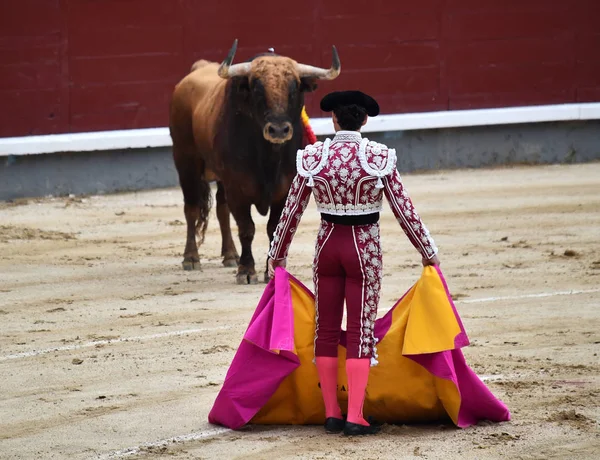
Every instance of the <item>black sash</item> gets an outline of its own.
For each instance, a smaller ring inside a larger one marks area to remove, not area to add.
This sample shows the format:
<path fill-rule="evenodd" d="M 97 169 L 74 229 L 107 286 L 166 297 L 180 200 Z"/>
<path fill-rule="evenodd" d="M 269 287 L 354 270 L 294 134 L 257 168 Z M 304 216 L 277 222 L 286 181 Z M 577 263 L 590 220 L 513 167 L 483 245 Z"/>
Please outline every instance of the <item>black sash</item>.
<path fill-rule="evenodd" d="M 335 224 L 351 226 L 358 226 L 376 224 L 379 220 L 379 212 L 367 214 L 359 215 L 336 215 L 321 213 L 321 217 L 324 221 Z"/>

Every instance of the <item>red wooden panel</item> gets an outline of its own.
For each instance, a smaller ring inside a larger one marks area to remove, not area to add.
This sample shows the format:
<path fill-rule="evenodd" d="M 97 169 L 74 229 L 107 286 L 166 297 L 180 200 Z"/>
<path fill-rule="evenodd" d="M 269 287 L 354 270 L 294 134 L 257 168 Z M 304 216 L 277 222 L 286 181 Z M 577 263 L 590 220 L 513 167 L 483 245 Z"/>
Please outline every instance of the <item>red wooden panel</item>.
<path fill-rule="evenodd" d="M 441 99 L 436 96 L 426 97 L 398 92 L 392 93 L 380 93 L 375 89 L 371 92 L 367 93 L 375 98 L 380 106 L 381 114 L 406 113 L 446 110 L 448 105 L 446 99 Z M 319 102 L 321 98 L 326 92 L 319 94 L 319 98 L 311 103 L 307 104 L 307 110 L 310 117 L 322 117 L 329 118 L 331 114 L 320 111 Z"/>
<path fill-rule="evenodd" d="M 71 125 L 71 132 L 81 132 L 120 129 L 137 129 L 168 126 L 168 110 L 146 110 L 142 109 L 138 110 L 128 109 L 130 110 L 119 110 L 96 113 L 84 114 L 77 114 L 72 116 Z"/>
<path fill-rule="evenodd" d="M 393 69 L 419 67 L 438 67 L 440 62 L 439 49 L 439 44 L 435 41 L 428 41 L 424 42 L 414 42 L 394 44 L 387 46 L 365 45 L 349 45 L 345 46 L 339 50 L 343 68 L 344 70 L 385 69 Z M 323 54 L 323 60 L 332 55 L 329 50 L 327 55 Z"/>
<path fill-rule="evenodd" d="M 242 18 L 249 24 L 254 23 L 255 20 L 261 21 L 268 17 L 271 22 L 283 22 L 291 18 L 306 18 L 307 14 L 311 14 L 314 7 L 315 0 L 305 0 L 300 4 L 296 2 L 290 2 L 278 0 L 261 0 L 258 2 L 246 1 L 224 0 L 215 1 L 209 3 L 196 0 L 184 0 L 185 8 L 189 14 L 191 13 L 193 18 L 199 26 L 203 26 L 207 17 L 214 18 L 218 18 L 223 22 L 229 22 L 236 19 Z"/>
<path fill-rule="evenodd" d="M 594 34 L 598 33 L 600 17 L 600 3 L 596 0 L 573 0 L 570 6 L 575 13 L 573 24 L 576 25 L 575 29 L 577 33 L 583 33 Z"/>
<path fill-rule="evenodd" d="M 523 106 L 569 103 L 574 100 L 574 92 L 570 90 L 555 89 L 557 90 L 538 92 L 532 90 L 517 92 L 490 92 L 478 94 L 471 94 L 452 96 L 449 102 L 449 110 L 458 110 Z"/>
<path fill-rule="evenodd" d="M 77 24 L 69 28 L 69 56 L 74 57 L 104 57 L 109 56 L 164 53 L 176 54 L 180 52 L 183 39 L 183 28 L 179 26 L 174 26 L 120 27 L 94 26 L 88 27 Z"/>
<path fill-rule="evenodd" d="M 344 88 L 344 86 L 339 85 L 339 78 L 333 81 L 321 81 L 317 83 L 317 90 L 313 92 L 309 93 L 305 96 L 307 101 L 315 103 L 313 105 L 316 113 L 320 113 L 320 101 L 324 96 L 330 92 Z"/>
<path fill-rule="evenodd" d="M 239 40 L 240 52 L 242 47 L 258 47 L 263 50 L 273 47 L 277 49 L 283 45 L 292 45 L 301 46 L 306 45 L 307 37 L 312 37 L 313 27 L 312 23 L 303 19 L 291 19 L 279 22 L 274 22 L 266 17 L 249 23 L 242 19 L 237 17 L 229 22 L 221 22 L 217 21 L 198 27 L 197 23 L 191 18 L 187 19 L 185 26 L 185 44 L 186 48 L 194 49 L 194 47 L 201 46 L 206 49 L 215 49 L 227 51 L 231 46 L 236 38 Z"/>
<path fill-rule="evenodd" d="M 58 91 L 44 90 L 34 91 L 0 91 L 0 107 L 4 108 L 0 112 L 0 137 L 4 137 L 58 133 L 63 123 L 60 119 L 60 95 Z"/>
<path fill-rule="evenodd" d="M 42 47 L 49 47 L 51 46 L 58 47 L 64 44 L 64 40 L 60 31 L 58 31 L 42 36 L 38 35 L 24 36 L 2 36 L 0 33 L 0 49 L 5 49 L 24 50 Z"/>
<path fill-rule="evenodd" d="M 2 0 L 0 3 L 0 36 L 4 37 L 9 36 L 14 36 L 25 37 L 49 35 L 60 31 L 60 17 L 59 0 Z"/>
<path fill-rule="evenodd" d="M 65 132 L 63 128 L 65 123 L 58 118 L 53 119 L 41 117 L 36 117 L 30 114 L 22 117 L 17 117 L 7 112 L 0 112 L 0 138 L 5 137 L 15 137 L 37 135 L 60 134 Z"/>
<path fill-rule="evenodd" d="M 99 1 L 93 0 L 68 0 L 68 24 L 77 24 L 81 27 L 89 26 L 93 27 L 105 25 L 114 27 L 125 26 L 133 26 L 137 27 L 148 26 L 178 25 L 180 21 L 179 8 L 179 2 L 172 0 L 103 0 Z"/>
<path fill-rule="evenodd" d="M 435 95 L 438 91 L 438 79 L 439 73 L 437 69 L 426 69 L 395 70 L 353 71 L 344 72 L 333 82 L 335 89 L 355 89 L 371 93 L 375 92 L 389 94 L 403 92 L 417 94 Z"/>
<path fill-rule="evenodd" d="M 235 16 L 236 2 L 235 0 L 220 0 L 220 3 L 227 5 L 229 10 L 227 15 L 220 15 L 215 11 L 214 6 L 217 2 L 211 2 L 209 8 L 205 3 L 198 0 L 179 0 L 179 11 L 180 23 L 185 24 L 190 24 L 195 23 L 197 28 L 205 27 L 215 21 L 228 22 L 231 16 Z"/>
<path fill-rule="evenodd" d="M 475 93 L 485 93 L 489 94 L 505 92 L 524 92 L 548 91 L 569 88 L 573 87 L 573 69 L 571 65 L 565 64 L 553 64 L 549 65 L 539 64 L 528 65 L 478 68 L 464 68 L 457 72 L 449 75 L 449 87 L 451 95 L 467 95 Z"/>
<path fill-rule="evenodd" d="M 399 93 L 383 94 L 376 93 L 374 96 L 379 103 L 382 113 L 404 113 L 421 112 L 446 110 L 448 105 L 446 99 L 442 99 L 435 95 L 428 97 L 423 97 L 423 95 L 415 95 L 408 93 L 397 92 Z"/>
<path fill-rule="evenodd" d="M 419 2 L 412 0 L 305 0 L 302 4 L 267 0 L 257 3 L 228 0 L 207 3 L 194 0 L 6 0 L 0 2 L 0 88 L 20 88 L 0 93 L 0 106 L 9 108 L 0 114 L 0 135 L 66 131 L 70 128 L 79 131 L 167 125 L 168 103 L 173 86 L 188 72 L 193 61 L 202 58 L 221 62 L 236 37 L 240 40 L 237 63 L 274 46 L 276 52 L 309 64 L 327 67 L 331 60 L 331 44 L 337 45 L 342 62 L 342 76 L 333 82 L 320 82 L 318 91 L 305 97 L 310 116 L 320 115 L 319 99 L 333 89 L 361 88 L 379 99 L 384 113 L 518 105 L 600 100 L 600 67 L 598 63 L 600 0 L 423 0 Z"/>
<path fill-rule="evenodd" d="M 299 62 L 314 65 L 321 65 L 314 57 L 315 54 L 312 46 L 284 46 L 275 47 L 275 52 L 280 55 L 289 57 Z M 185 57 L 185 62 L 191 64 L 197 60 L 202 59 L 221 63 L 227 55 L 229 48 L 220 50 L 214 50 L 204 51 L 200 49 L 196 50 L 186 50 Z M 261 53 L 267 52 L 269 48 L 259 47 L 239 47 L 233 62 L 236 63 L 243 62 Z M 331 50 L 329 50 L 329 61 L 331 61 Z"/>
<path fill-rule="evenodd" d="M 577 93 L 577 102 L 596 102 L 600 101 L 600 84 L 599 86 L 588 88 L 578 88 Z"/>
<path fill-rule="evenodd" d="M 324 17 L 344 18 L 350 16 L 362 16 L 369 15 L 381 17 L 389 15 L 404 14 L 412 12 L 422 13 L 424 11 L 438 11 L 444 0 L 421 0 L 417 2 L 413 0 L 355 0 L 351 2 L 347 0 L 327 0 L 320 2 L 319 13 Z M 367 25 L 377 27 L 377 22 Z"/>
<path fill-rule="evenodd" d="M 575 54 L 577 62 L 588 63 L 597 63 L 600 55 L 600 33 L 595 34 L 578 34 L 576 41 Z M 600 32 L 600 23 L 599 28 L 596 32 Z"/>
<path fill-rule="evenodd" d="M 32 65 L 58 63 L 60 58 L 60 49 L 58 45 L 41 43 L 36 45 L 35 41 L 25 44 L 3 44 L 3 40 L 0 40 L 0 67 L 19 64 L 28 64 Z"/>
<path fill-rule="evenodd" d="M 344 44 L 369 44 L 398 43 L 413 40 L 428 40 L 437 39 L 439 34 L 439 19 L 436 11 L 422 11 L 424 12 L 397 16 L 373 16 L 366 12 L 363 16 L 351 17 L 341 21 L 336 18 L 324 18 L 321 23 L 320 34 L 322 43 L 340 45 L 340 47 Z"/>
<path fill-rule="evenodd" d="M 559 4 L 560 0 L 555 2 L 551 2 L 547 0 L 462 0 L 446 0 L 446 6 L 447 10 L 452 12 L 459 11 L 465 11 L 490 10 L 494 11 L 507 10 L 515 10 L 527 8 L 541 10 L 547 8 L 552 3 Z M 571 3 L 563 0 L 563 4 Z"/>
<path fill-rule="evenodd" d="M 187 73 L 190 69 L 193 63 L 198 60 L 202 59 L 214 62 L 221 62 L 225 58 L 227 54 L 227 50 L 216 50 L 218 51 L 210 50 L 204 50 L 200 49 L 194 50 L 188 50 L 186 49 L 184 53 L 183 60 L 185 64 L 185 72 Z M 234 59 L 234 63 L 241 62 L 245 59 L 241 56 L 246 53 L 237 53 Z M 183 73 L 180 77 L 184 77 Z"/>
<path fill-rule="evenodd" d="M 188 70 L 190 66 L 184 66 L 180 55 L 161 55 L 153 56 L 135 55 L 137 56 L 95 58 L 87 59 L 82 58 L 72 59 L 69 64 L 69 69 L 71 81 L 76 84 L 131 82 L 136 82 L 167 80 L 177 82 L 180 78 L 184 67 Z"/>
<path fill-rule="evenodd" d="M 175 85 L 170 82 L 152 82 L 106 85 L 98 85 L 83 87 L 76 86 L 71 89 L 70 99 L 72 112 L 77 114 L 99 112 L 119 109 L 148 108 L 168 110 L 170 98 Z"/>
<path fill-rule="evenodd" d="M 320 94 L 316 93 L 305 94 L 305 104 L 307 112 L 311 118 L 326 116 L 320 110 L 320 100 L 325 93 Z"/>
<path fill-rule="evenodd" d="M 19 90 L 42 89 L 59 88 L 61 83 L 60 72 L 60 65 L 58 61 L 47 63 L 17 64 L 4 66 L 0 64 L 0 88 L 7 90 Z"/>
<path fill-rule="evenodd" d="M 535 63 L 549 63 L 574 62 L 574 51 L 575 40 L 573 36 L 559 41 L 551 36 L 542 38 L 528 38 L 471 42 L 467 43 L 461 42 L 448 43 L 448 67 L 454 72 L 459 73 L 463 67 L 482 66 L 496 66 Z"/>
<path fill-rule="evenodd" d="M 282 56 L 286 56 L 298 62 L 317 66 L 321 64 L 315 57 L 315 49 L 312 45 L 300 46 L 287 46 L 279 46 L 274 49 L 276 53 Z M 266 51 L 261 48 L 246 48 L 246 50 L 251 57 L 264 52 Z M 330 63 L 331 61 L 331 47 L 323 46 L 322 48 L 328 50 L 328 57 Z"/>
<path fill-rule="evenodd" d="M 561 9 L 547 7 L 550 9 L 539 9 L 514 11 L 508 10 L 455 13 L 446 17 L 444 24 L 444 38 L 454 40 L 506 39 L 524 37 L 554 37 L 570 32 L 572 23 L 572 15 Z"/>
<path fill-rule="evenodd" d="M 600 61 L 596 60 L 595 62 L 578 63 L 575 70 L 575 79 L 577 86 L 582 87 L 591 87 L 600 86 Z"/>

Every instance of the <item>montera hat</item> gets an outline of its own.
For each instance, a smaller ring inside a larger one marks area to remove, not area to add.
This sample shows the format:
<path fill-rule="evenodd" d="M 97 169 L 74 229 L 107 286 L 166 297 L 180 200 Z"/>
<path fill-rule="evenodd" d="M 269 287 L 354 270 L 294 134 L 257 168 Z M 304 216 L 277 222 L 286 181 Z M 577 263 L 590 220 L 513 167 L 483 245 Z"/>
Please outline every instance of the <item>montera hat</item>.
<path fill-rule="evenodd" d="M 366 111 L 368 116 L 373 117 L 377 116 L 380 111 L 379 106 L 375 99 L 368 95 L 360 91 L 337 91 L 328 94 L 320 101 L 320 108 L 325 112 L 330 112 L 341 106 L 356 105 L 363 107 Z"/>

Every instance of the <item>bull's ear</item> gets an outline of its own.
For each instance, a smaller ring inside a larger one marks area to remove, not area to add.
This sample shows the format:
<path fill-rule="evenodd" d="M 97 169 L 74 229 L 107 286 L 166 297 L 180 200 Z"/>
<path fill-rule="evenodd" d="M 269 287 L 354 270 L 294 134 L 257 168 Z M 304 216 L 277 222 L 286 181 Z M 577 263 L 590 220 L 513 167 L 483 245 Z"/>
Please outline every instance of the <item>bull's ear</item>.
<path fill-rule="evenodd" d="M 316 90 L 318 86 L 317 83 L 317 79 L 313 78 L 303 77 L 302 79 L 301 77 L 300 91 L 305 92 L 311 92 Z"/>

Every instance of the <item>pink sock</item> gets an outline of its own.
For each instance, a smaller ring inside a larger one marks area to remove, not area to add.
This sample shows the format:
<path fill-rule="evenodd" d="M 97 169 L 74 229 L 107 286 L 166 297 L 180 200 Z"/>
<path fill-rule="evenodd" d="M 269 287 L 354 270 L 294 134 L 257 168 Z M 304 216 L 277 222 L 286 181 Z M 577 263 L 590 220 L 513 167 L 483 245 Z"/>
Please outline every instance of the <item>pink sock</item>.
<path fill-rule="evenodd" d="M 319 376 L 322 394 L 325 406 L 326 418 L 333 417 L 341 419 L 342 415 L 340 407 L 337 398 L 337 386 L 338 364 L 338 357 L 323 357 L 316 357 L 316 364 Z"/>
<path fill-rule="evenodd" d="M 348 410 L 347 421 L 353 423 L 368 426 L 370 425 L 363 417 L 363 406 L 370 368 L 370 358 L 364 358 L 362 359 L 346 359 L 346 370 L 348 378 Z"/>

